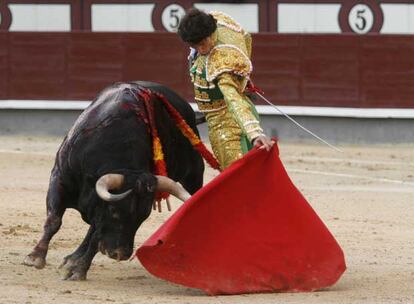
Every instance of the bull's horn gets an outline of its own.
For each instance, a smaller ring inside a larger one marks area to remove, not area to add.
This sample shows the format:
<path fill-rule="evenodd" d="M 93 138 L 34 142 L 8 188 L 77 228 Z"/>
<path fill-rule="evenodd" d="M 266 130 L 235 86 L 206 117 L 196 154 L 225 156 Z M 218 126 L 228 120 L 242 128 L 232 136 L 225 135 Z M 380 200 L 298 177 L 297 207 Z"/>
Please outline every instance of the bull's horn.
<path fill-rule="evenodd" d="M 109 190 L 118 189 L 123 185 L 124 180 L 124 176 L 120 174 L 116 174 L 110 173 L 112 174 L 107 174 L 100 177 L 96 183 L 96 191 L 99 197 L 106 201 L 111 202 L 118 201 L 126 197 L 133 189 L 130 189 L 120 194 L 113 194 L 109 192 Z"/>
<path fill-rule="evenodd" d="M 167 192 L 171 194 L 179 199 L 184 202 L 185 201 L 191 197 L 191 195 L 178 183 L 177 183 L 173 180 L 165 176 L 162 176 L 156 175 L 157 181 L 158 181 L 157 186 L 157 191 L 162 192 Z"/>

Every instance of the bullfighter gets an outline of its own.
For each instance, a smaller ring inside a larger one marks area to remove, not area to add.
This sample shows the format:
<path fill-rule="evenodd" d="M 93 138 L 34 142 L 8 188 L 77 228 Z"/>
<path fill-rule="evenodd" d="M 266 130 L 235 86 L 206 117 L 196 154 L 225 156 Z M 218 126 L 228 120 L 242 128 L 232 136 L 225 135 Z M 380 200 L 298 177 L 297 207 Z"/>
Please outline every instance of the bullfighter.
<path fill-rule="evenodd" d="M 195 98 L 200 111 L 205 114 L 208 126 L 209 136 L 213 151 L 223 169 L 241 157 L 255 145 L 269 150 L 274 143 L 269 137 L 265 135 L 259 121 L 257 112 L 252 102 L 246 94 L 246 88 L 250 82 L 250 75 L 252 71 L 251 54 L 252 39 L 250 34 L 243 29 L 233 18 L 221 12 L 206 13 L 196 9 L 191 9 L 183 18 L 178 29 L 178 33 L 182 40 L 190 46 L 191 51 L 189 57 L 191 79 L 194 86 Z"/>

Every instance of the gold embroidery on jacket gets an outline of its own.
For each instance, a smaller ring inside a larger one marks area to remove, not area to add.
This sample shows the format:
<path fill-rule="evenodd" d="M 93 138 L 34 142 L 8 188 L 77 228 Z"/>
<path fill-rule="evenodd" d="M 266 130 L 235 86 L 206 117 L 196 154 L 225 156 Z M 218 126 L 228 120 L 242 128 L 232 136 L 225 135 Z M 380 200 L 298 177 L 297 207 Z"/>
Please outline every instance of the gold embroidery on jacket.
<path fill-rule="evenodd" d="M 252 65 L 250 60 L 245 53 L 244 53 L 238 48 L 234 46 L 225 44 L 227 45 L 219 45 L 214 48 L 210 53 L 207 59 L 206 64 L 206 77 L 207 81 L 212 81 L 219 75 L 225 72 L 231 72 L 241 76 L 248 77 L 252 71 Z"/>
<path fill-rule="evenodd" d="M 195 93 L 195 99 L 199 101 L 210 101 L 210 98 L 207 92 L 203 92 L 199 90 L 196 88 L 194 89 Z"/>

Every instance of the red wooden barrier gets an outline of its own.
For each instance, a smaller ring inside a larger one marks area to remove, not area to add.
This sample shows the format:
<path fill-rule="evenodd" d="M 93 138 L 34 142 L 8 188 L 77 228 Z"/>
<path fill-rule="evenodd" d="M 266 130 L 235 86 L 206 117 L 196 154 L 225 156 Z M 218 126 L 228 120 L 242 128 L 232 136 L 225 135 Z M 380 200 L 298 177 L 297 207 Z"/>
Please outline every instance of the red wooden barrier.
<path fill-rule="evenodd" d="M 169 33 L 102 33 L 80 32 L 56 33 L 0 32 L 0 99 L 91 100 L 102 88 L 115 81 L 149 80 L 162 83 L 172 88 L 188 99 L 192 99 L 192 90 L 187 71 L 187 47 L 181 43 L 177 35 Z M 277 104 L 358 107 L 398 107 L 414 108 L 414 38 L 410 36 L 367 35 L 363 36 L 348 35 L 295 35 L 255 34 L 253 42 L 253 78 L 256 84 L 264 90 L 269 98 Z"/>

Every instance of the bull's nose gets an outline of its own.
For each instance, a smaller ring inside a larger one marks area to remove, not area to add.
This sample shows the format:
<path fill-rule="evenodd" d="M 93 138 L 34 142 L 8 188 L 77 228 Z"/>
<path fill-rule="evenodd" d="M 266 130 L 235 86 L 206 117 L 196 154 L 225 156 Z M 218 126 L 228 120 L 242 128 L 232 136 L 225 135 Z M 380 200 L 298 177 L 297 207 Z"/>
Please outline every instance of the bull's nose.
<path fill-rule="evenodd" d="M 132 253 L 132 251 L 130 250 L 120 248 L 109 252 L 107 252 L 107 254 L 109 257 L 118 261 L 126 260 L 129 259 Z"/>

